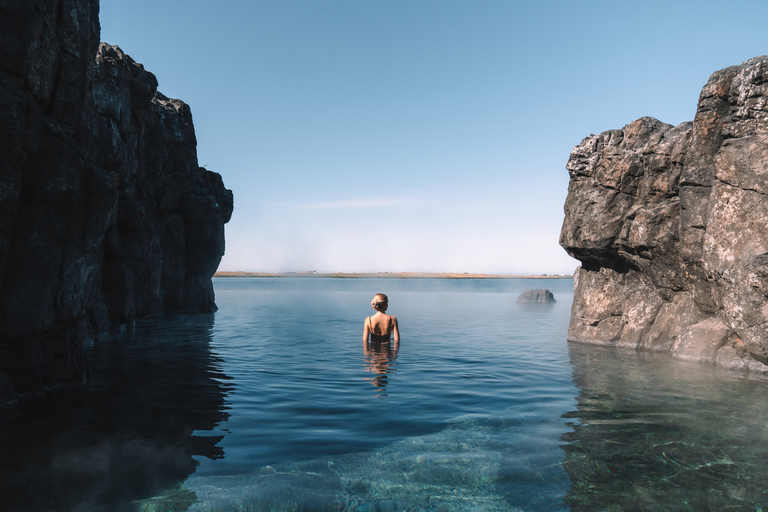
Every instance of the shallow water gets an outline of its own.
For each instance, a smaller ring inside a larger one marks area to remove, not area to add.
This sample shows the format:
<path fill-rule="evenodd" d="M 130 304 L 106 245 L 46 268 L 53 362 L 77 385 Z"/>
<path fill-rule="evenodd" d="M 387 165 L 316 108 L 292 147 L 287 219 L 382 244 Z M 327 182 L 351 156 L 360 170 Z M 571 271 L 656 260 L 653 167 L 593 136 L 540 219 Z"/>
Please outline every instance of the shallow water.
<path fill-rule="evenodd" d="M 4 453 L 0 463 L 0 510 L 649 510 L 755 510 L 766 503 L 768 414 L 765 381 L 659 356 L 565 343 L 572 292 L 572 280 L 292 279 L 214 279 L 219 310 L 215 315 L 180 315 L 146 321 L 95 344 L 90 356 L 93 377 L 86 393 L 24 404 L 1 413 L 0 434 Z M 386 292 L 403 331 L 398 353 L 383 347 L 366 353 L 361 340 L 363 318 L 371 313 L 368 302 L 375 292 Z M 552 289 L 558 302 L 551 305 L 517 304 L 514 298 L 528 288 Z"/>

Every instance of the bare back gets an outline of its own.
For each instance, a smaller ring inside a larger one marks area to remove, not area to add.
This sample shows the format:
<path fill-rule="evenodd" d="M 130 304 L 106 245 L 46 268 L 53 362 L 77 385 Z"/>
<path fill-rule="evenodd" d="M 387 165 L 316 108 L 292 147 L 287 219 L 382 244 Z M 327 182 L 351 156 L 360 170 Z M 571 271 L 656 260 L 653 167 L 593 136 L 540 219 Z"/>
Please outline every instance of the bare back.
<path fill-rule="evenodd" d="M 386 314 L 381 311 L 377 311 L 374 315 L 366 318 L 364 325 L 364 333 L 363 338 L 365 342 L 370 334 L 371 340 L 385 341 L 389 341 L 391 334 L 395 342 L 399 342 L 399 330 L 396 317 Z"/>
<path fill-rule="evenodd" d="M 377 313 L 368 318 L 370 333 L 375 336 L 389 336 L 393 329 L 394 325 L 393 321 L 395 317 L 382 313 Z"/>

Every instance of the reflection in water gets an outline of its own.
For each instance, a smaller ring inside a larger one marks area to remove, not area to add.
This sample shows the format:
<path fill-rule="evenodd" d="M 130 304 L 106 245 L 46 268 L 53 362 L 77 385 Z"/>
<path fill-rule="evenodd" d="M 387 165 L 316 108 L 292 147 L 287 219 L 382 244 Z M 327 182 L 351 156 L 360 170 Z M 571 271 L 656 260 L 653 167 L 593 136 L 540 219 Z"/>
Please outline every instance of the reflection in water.
<path fill-rule="evenodd" d="M 92 378 L 88 389 L 81 394 L 57 397 L 50 401 L 30 401 L 5 411 L 0 419 L 0 433 L 3 451 L 0 467 L 0 509 L 7 511 L 133 510 L 137 506 L 130 501 L 152 495 L 162 488 L 171 487 L 193 473 L 198 463 L 193 457 L 221 458 L 224 452 L 215 445 L 222 437 L 214 435 L 196 435 L 195 431 L 211 431 L 227 418 L 223 401 L 231 387 L 223 382 L 228 378 L 220 372 L 220 362 L 210 350 L 213 315 L 182 315 L 142 323 L 131 329 L 96 343 L 89 356 L 92 367 Z"/>
<path fill-rule="evenodd" d="M 665 355 L 621 351 L 617 349 L 569 344 L 574 381 L 580 391 L 576 410 L 563 416 L 574 419 L 573 432 L 562 435 L 566 457 L 563 464 L 572 482 L 565 501 L 575 511 L 622 510 L 759 510 L 768 502 L 765 484 L 768 479 L 768 405 L 764 399 L 768 384 L 756 377 L 671 359 Z"/>
<path fill-rule="evenodd" d="M 399 341 L 371 341 L 363 341 L 366 364 L 366 371 L 373 372 L 375 376 L 366 378 L 366 380 L 370 381 L 378 392 L 377 397 L 381 397 L 386 396 L 386 387 L 388 383 L 388 374 L 393 373 L 397 366 L 392 364 L 396 359 L 399 348 Z"/>

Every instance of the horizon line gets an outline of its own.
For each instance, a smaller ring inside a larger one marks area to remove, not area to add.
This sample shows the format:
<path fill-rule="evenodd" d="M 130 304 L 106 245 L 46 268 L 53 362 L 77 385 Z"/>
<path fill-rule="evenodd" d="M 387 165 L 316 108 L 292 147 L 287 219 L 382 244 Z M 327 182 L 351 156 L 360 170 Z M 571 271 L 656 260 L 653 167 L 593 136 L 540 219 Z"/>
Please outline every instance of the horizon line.
<path fill-rule="evenodd" d="M 573 278 L 573 274 L 565 274 L 561 273 L 555 274 L 524 274 L 453 272 L 413 272 L 409 271 L 395 272 L 386 271 L 376 272 L 328 272 L 306 271 L 262 272 L 240 271 L 216 271 L 212 277 L 319 277 L 369 277 L 394 278 L 403 277 L 448 278 Z"/>

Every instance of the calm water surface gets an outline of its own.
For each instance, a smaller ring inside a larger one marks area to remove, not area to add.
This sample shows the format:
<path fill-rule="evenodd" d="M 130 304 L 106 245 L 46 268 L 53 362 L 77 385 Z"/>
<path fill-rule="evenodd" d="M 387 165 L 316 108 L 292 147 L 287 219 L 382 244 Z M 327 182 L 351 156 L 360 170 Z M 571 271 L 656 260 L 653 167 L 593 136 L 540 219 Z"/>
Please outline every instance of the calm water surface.
<path fill-rule="evenodd" d="M 212 315 L 181 315 L 142 322 L 95 344 L 90 355 L 93 372 L 88 392 L 47 401 L 26 403 L 1 413 L 2 456 L 0 463 L 0 510 L 141 510 L 145 511 L 294 510 L 760 510 L 768 501 L 768 423 L 767 384 L 755 378 L 656 356 L 571 344 L 565 341 L 572 295 L 572 280 L 290 279 L 229 279 L 214 280 L 219 311 Z M 403 336 L 397 353 L 385 346 L 365 350 L 360 337 L 372 295 L 387 292 Z M 517 304 L 515 298 L 529 288 L 550 288 L 559 302 L 551 305 Z"/>

